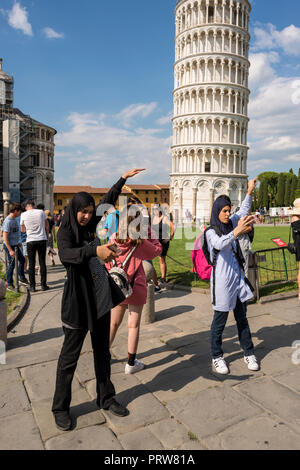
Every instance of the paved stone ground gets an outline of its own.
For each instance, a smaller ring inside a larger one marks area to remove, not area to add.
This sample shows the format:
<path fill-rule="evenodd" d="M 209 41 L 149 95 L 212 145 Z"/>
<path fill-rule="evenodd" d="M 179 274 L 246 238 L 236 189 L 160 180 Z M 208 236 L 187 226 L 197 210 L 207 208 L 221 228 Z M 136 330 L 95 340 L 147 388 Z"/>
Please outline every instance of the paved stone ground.
<path fill-rule="evenodd" d="M 50 449 L 144 450 L 179 449 L 196 450 L 217 449 L 300 449 L 300 365 L 292 364 L 292 354 L 300 361 L 300 353 L 291 345 L 300 338 L 300 305 L 297 298 L 260 305 L 250 305 L 248 315 L 258 358 L 261 362 L 261 371 L 256 373 L 247 370 L 239 345 L 234 319 L 231 313 L 224 335 L 224 352 L 230 368 L 230 375 L 225 377 L 216 376 L 212 371 L 209 355 L 209 330 L 212 314 L 209 296 L 202 294 L 171 290 L 164 291 L 156 296 L 157 320 L 153 325 L 142 325 L 138 358 L 145 362 L 147 368 L 136 375 L 128 376 L 124 374 L 127 351 L 127 329 L 125 319 L 112 350 L 112 379 L 117 391 L 117 399 L 130 410 L 130 415 L 125 418 L 118 418 L 105 411 L 99 411 L 95 404 L 95 382 L 90 337 L 86 338 L 74 380 L 71 412 L 74 420 L 74 429 L 66 433 L 60 432 L 55 426 L 51 412 L 51 406 L 54 389 L 56 366 L 63 339 L 60 317 L 60 306 L 65 270 L 60 266 L 48 267 L 50 291 L 32 294 L 30 306 L 23 320 L 9 335 L 6 365 L 0 365 L 0 449 Z"/>

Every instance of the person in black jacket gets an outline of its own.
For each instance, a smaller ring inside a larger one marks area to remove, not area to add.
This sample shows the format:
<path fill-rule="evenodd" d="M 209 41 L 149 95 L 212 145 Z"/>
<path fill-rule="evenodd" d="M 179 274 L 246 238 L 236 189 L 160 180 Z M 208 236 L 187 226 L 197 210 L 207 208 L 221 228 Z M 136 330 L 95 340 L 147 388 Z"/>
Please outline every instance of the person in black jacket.
<path fill-rule="evenodd" d="M 293 209 L 289 211 L 289 215 L 291 216 L 291 226 L 295 248 L 296 261 L 297 261 L 299 265 L 298 276 L 298 281 L 299 301 L 300 299 L 300 200 L 299 198 L 294 201 L 293 205 Z"/>
<path fill-rule="evenodd" d="M 110 311 L 98 320 L 92 277 L 88 262 L 93 257 L 98 257 L 105 262 L 109 262 L 117 256 L 113 243 L 96 247 L 90 244 L 94 239 L 98 221 L 97 212 L 101 213 L 100 206 L 106 204 L 115 205 L 125 183 L 126 179 L 140 173 L 141 169 L 135 169 L 124 174 L 122 178 L 116 183 L 102 200 L 96 210 L 94 198 L 90 194 L 82 192 L 75 195 L 67 207 L 58 234 L 58 250 L 61 261 L 67 271 L 67 280 L 64 288 L 61 313 L 64 333 L 65 337 L 57 367 L 56 387 L 52 406 L 52 410 L 57 428 L 66 431 L 71 429 L 72 423 L 69 411 L 71 400 L 71 388 L 73 378 L 84 340 L 89 329 L 90 332 L 94 357 L 94 363 L 96 379 L 97 405 L 101 408 L 109 411 L 118 416 L 126 416 L 129 411 L 115 400 L 115 390 L 110 378 L 111 373 L 110 364 L 111 357 L 109 347 L 110 321 Z"/>

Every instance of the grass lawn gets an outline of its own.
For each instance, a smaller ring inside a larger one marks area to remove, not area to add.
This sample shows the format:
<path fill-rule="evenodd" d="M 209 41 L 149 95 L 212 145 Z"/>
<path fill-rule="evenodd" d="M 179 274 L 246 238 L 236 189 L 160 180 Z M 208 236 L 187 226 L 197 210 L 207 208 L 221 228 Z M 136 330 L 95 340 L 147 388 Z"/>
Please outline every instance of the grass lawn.
<path fill-rule="evenodd" d="M 5 299 L 7 306 L 7 317 L 12 312 L 14 308 L 19 302 L 23 294 L 7 290 L 6 293 Z M 6 276 L 4 267 L 0 262 L 0 277 L 1 279 L 6 280 Z"/>
<path fill-rule="evenodd" d="M 197 274 L 192 272 L 191 250 L 193 249 L 193 242 L 200 232 L 198 229 L 192 238 L 191 230 L 183 235 L 181 240 L 181 229 L 178 229 L 174 239 L 170 244 L 170 248 L 168 252 L 167 263 L 168 268 L 167 277 L 168 282 L 174 283 L 187 286 L 205 288 L 209 288 L 209 283 L 198 278 Z M 263 226 L 255 225 L 255 237 L 252 246 L 252 251 L 258 251 L 271 248 L 276 248 L 276 245 L 270 240 L 273 238 L 280 238 L 288 244 L 290 226 Z M 287 285 L 262 288 L 261 294 L 265 295 L 296 289 L 298 284 L 294 282 Z M 160 279 L 160 273 L 159 260 L 155 259 L 154 264 L 158 277 Z M 295 257 L 286 252 L 287 261 L 291 263 L 295 263 Z M 280 262 L 283 267 L 283 262 L 280 258 L 280 261 L 275 260 L 275 264 Z M 279 255 L 283 256 L 281 250 Z"/>

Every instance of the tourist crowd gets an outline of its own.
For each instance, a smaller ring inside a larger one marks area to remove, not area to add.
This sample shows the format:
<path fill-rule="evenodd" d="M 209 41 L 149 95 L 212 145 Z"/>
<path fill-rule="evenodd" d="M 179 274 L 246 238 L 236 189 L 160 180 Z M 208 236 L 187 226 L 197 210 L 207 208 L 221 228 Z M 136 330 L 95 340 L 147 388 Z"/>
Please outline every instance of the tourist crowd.
<path fill-rule="evenodd" d="M 3 223 L 3 245 L 8 259 L 7 280 L 8 288 L 14 289 L 13 276 L 15 256 L 17 251 L 20 283 L 28 284 L 31 292 L 36 292 L 36 254 L 38 258 L 41 290 L 48 290 L 46 260 L 47 252 L 54 267 L 55 243 L 57 243 L 59 257 L 66 270 L 66 279 L 63 292 L 61 313 L 64 339 L 57 366 L 56 384 L 52 410 L 57 427 L 65 431 L 73 428 L 70 413 L 72 382 L 85 337 L 89 330 L 92 343 L 96 381 L 97 405 L 120 417 L 128 415 L 128 410 L 115 399 L 116 392 L 111 379 L 111 360 L 110 349 L 128 309 L 128 358 L 125 368 L 125 374 L 137 373 L 146 366 L 137 357 L 142 310 L 147 301 L 147 286 L 144 264 L 159 256 L 161 275 L 160 284 L 153 267 L 153 280 L 157 293 L 166 282 L 167 274 L 166 256 L 175 231 L 172 216 L 156 205 L 151 214 L 137 198 L 129 197 L 124 207 L 117 207 L 117 201 L 127 180 L 145 169 L 134 169 L 123 174 L 97 206 L 92 196 L 85 192 L 77 193 L 62 213 L 54 218 L 43 206 L 35 206 L 34 201 L 28 201 L 23 209 L 19 203 L 11 203 L 8 216 Z M 244 361 L 249 370 L 257 371 L 260 367 L 256 357 L 247 316 L 247 302 L 253 298 L 253 289 L 247 277 L 247 257 L 255 216 L 250 215 L 252 195 L 257 183 L 256 179 L 249 181 L 247 194 L 241 206 L 233 213 L 230 198 L 225 195 L 218 197 L 212 207 L 210 225 L 204 232 L 201 250 L 210 267 L 211 297 L 214 311 L 210 337 L 212 366 L 216 373 L 229 374 L 222 348 L 222 339 L 229 313 L 233 309 L 240 345 L 244 354 Z M 292 230 L 294 242 L 290 248 L 295 254 L 300 268 L 300 200 L 296 200 L 292 212 Z M 24 276 L 28 273 L 29 281 Z"/>

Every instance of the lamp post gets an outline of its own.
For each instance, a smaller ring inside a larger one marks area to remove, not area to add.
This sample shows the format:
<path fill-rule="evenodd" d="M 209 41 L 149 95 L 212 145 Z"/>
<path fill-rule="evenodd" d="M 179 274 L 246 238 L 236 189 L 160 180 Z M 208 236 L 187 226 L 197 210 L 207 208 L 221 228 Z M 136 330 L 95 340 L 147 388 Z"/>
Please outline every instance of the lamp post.
<path fill-rule="evenodd" d="M 9 208 L 10 196 L 10 192 L 3 192 L 4 211 L 4 220 L 9 214 Z"/>

